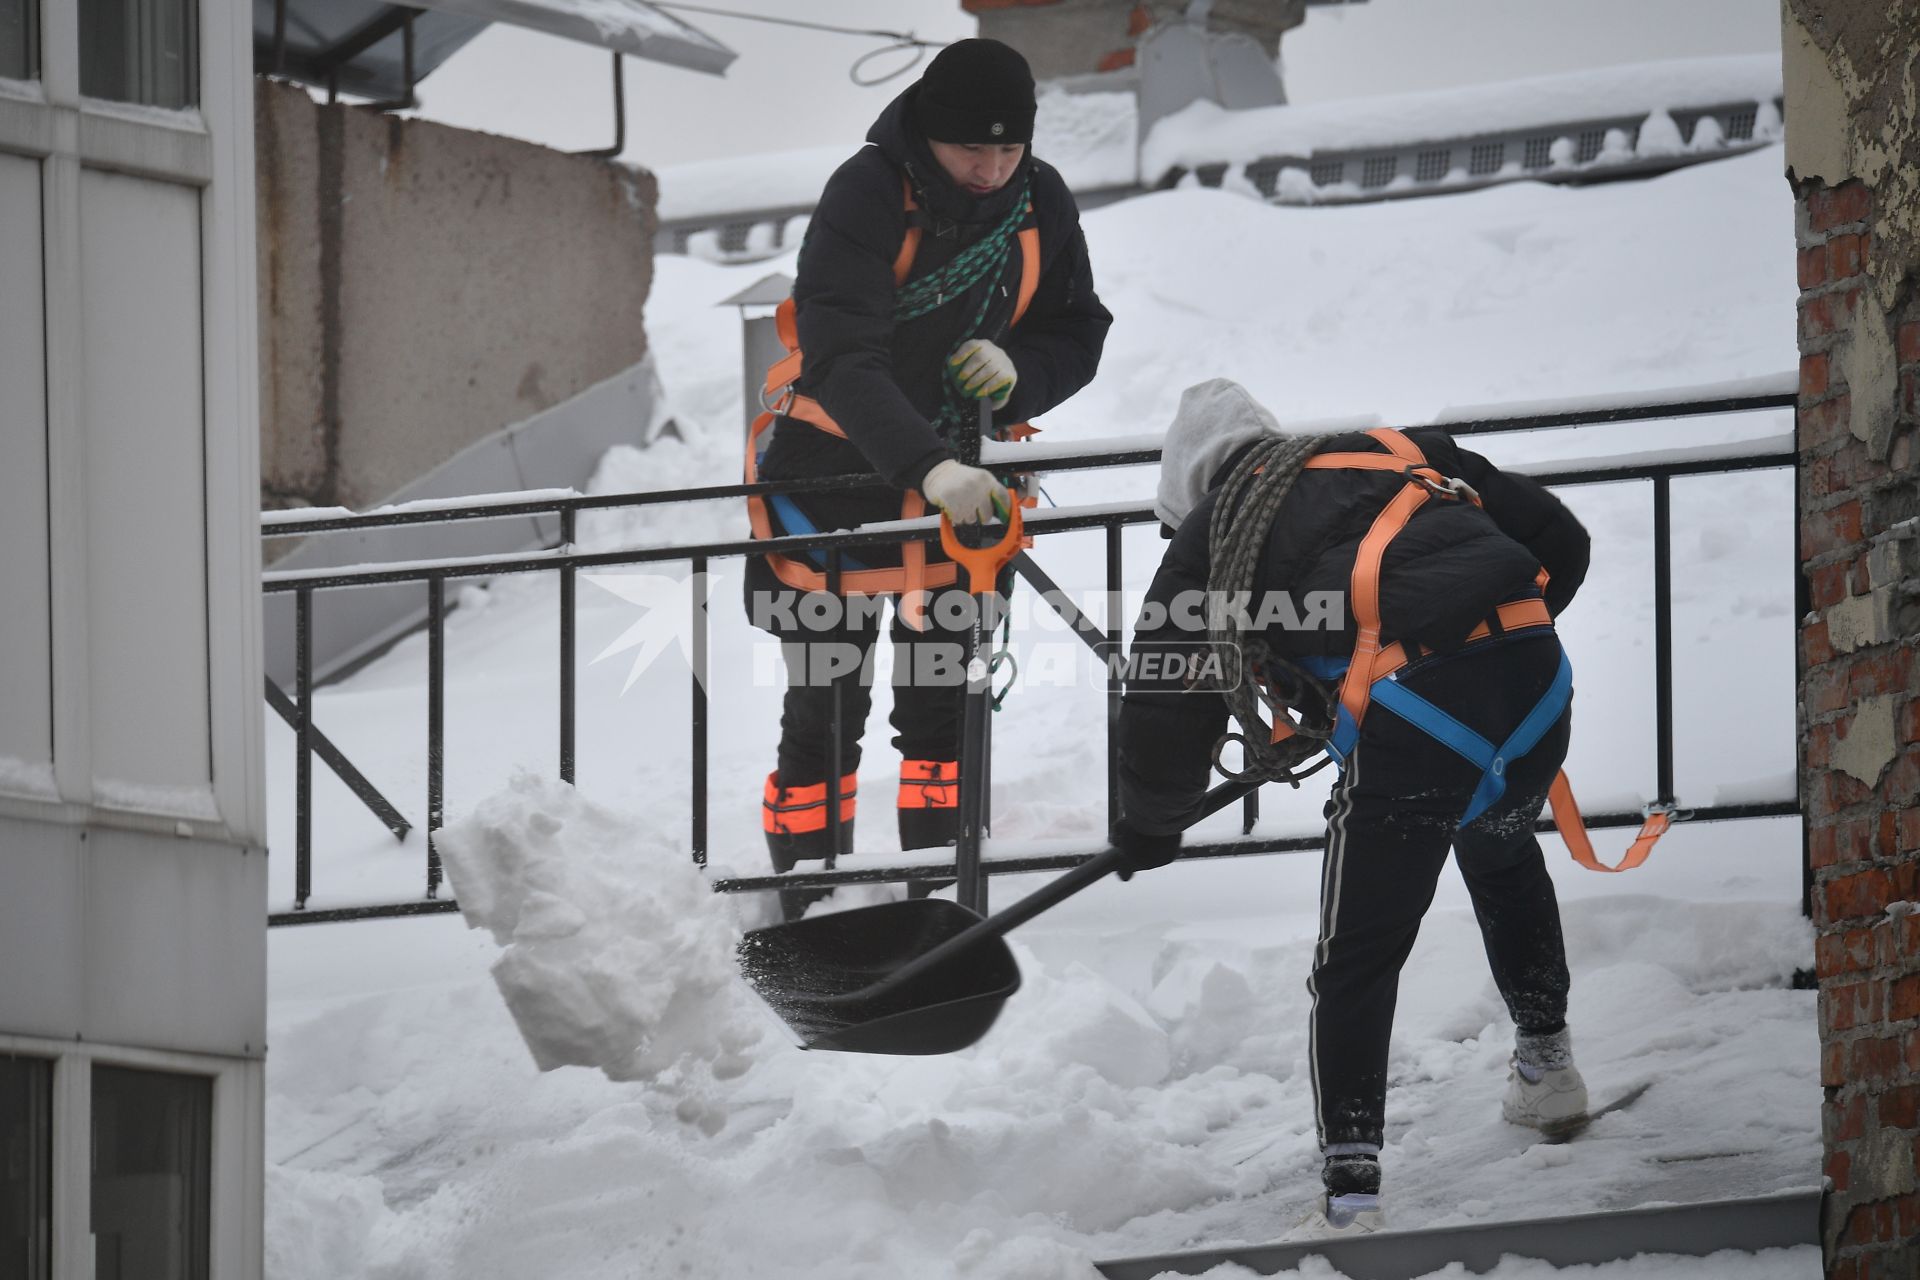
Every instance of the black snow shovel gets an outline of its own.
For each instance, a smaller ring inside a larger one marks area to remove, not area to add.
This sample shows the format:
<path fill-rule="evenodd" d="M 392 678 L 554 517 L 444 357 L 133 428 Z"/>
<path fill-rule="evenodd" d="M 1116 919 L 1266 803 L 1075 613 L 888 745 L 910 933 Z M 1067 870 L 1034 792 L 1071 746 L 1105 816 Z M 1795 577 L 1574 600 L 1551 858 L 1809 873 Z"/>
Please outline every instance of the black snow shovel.
<path fill-rule="evenodd" d="M 903 1055 L 933 1055 L 956 1051 L 977 1042 L 991 1028 L 1005 1002 L 1020 986 L 1020 972 L 1004 937 L 1007 932 L 1119 869 L 1124 855 L 1110 847 L 1009 906 L 985 918 L 956 902 L 933 898 L 892 902 L 770 926 L 746 933 L 738 949 L 743 976 L 801 1039 L 803 1048 Z M 1237 780 L 1213 788 L 1198 816 L 1203 817 L 1243 797 L 1258 783 Z"/>

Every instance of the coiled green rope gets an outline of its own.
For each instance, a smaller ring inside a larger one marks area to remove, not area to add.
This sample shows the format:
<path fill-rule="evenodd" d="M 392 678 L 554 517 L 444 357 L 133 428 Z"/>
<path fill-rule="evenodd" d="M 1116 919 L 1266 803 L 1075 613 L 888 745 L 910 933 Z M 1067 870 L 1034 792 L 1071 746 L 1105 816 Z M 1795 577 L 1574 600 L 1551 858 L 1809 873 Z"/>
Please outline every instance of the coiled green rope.
<path fill-rule="evenodd" d="M 1029 211 L 1030 181 L 1024 182 L 1005 219 L 943 266 L 902 286 L 896 293 L 892 317 L 896 325 L 921 317 L 962 296 L 983 279 L 996 280 L 1004 273 L 1015 245 L 1018 228 Z M 965 396 L 949 374 L 942 381 L 942 402 L 931 423 L 944 436 L 970 422 L 977 411 L 973 400 Z M 978 306 L 963 330 L 962 342 L 973 336 L 983 323 L 994 296 L 993 289 L 984 290 Z"/>

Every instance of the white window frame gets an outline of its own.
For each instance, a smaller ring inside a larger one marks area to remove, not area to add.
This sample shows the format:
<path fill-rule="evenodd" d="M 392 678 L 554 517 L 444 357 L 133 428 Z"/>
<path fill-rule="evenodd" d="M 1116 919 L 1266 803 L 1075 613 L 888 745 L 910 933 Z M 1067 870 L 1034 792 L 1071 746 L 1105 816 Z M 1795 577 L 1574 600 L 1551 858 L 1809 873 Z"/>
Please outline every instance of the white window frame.
<path fill-rule="evenodd" d="M 25 794 L 0 794 L 0 816 L 160 831 L 258 848 L 265 847 L 262 687 L 234 675 L 260 672 L 258 413 L 254 240 L 253 91 L 250 6 L 239 0 L 195 0 L 199 36 L 200 106 L 178 112 L 81 96 L 78 0 L 39 0 L 40 79 L 33 82 L 0 81 L 0 152 L 39 159 L 42 169 L 54 751 L 55 799 Z M 69 656 L 89 653 L 84 418 L 81 402 L 80 174 L 88 168 L 187 185 L 200 191 L 209 725 L 212 781 L 206 796 L 180 813 L 138 812 L 99 805 L 94 795 L 87 665 Z"/>
<path fill-rule="evenodd" d="M 0 1053 L 52 1060 L 51 1250 L 53 1280 L 93 1280 L 94 1262 L 90 1222 L 92 1167 L 92 1068 L 97 1064 L 201 1077 L 212 1081 L 209 1214 L 210 1280 L 251 1280 L 264 1250 L 264 1209 L 259 1180 L 246 1173 L 264 1166 L 264 1132 L 251 1118 L 261 1114 L 264 1100 L 264 1063 L 260 1060 L 146 1050 L 0 1034 Z"/>

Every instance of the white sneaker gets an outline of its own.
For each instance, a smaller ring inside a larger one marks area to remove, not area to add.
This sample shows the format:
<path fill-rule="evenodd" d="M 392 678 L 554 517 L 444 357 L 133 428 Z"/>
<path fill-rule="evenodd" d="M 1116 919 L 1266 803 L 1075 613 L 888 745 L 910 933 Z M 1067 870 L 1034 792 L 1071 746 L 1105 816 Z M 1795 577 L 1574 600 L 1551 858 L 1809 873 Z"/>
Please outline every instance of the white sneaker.
<path fill-rule="evenodd" d="M 1510 1061 L 1508 1088 L 1503 1101 L 1502 1114 L 1506 1122 L 1536 1129 L 1548 1135 L 1558 1135 L 1579 1127 L 1587 1118 L 1589 1097 L 1582 1077 L 1576 1066 L 1545 1070 L 1537 1081 L 1528 1080 L 1515 1059 Z"/>
<path fill-rule="evenodd" d="M 1386 1215 L 1379 1196 L 1337 1196 L 1331 1204 L 1324 1192 L 1317 1200 L 1312 1211 L 1284 1237 L 1284 1242 L 1347 1238 L 1378 1232 L 1387 1228 Z"/>

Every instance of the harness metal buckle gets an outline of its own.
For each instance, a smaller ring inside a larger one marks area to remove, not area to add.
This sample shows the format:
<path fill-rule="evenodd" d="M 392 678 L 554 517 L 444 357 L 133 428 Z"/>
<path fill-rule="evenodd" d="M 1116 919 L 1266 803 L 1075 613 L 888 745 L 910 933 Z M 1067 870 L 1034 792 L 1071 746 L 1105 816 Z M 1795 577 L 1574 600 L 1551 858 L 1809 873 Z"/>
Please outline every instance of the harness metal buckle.
<path fill-rule="evenodd" d="M 1403 470 L 1403 476 L 1409 481 L 1418 483 L 1440 496 L 1479 504 L 1480 496 L 1476 490 L 1461 478 L 1441 476 L 1438 480 L 1427 474 L 1421 474 L 1422 464 L 1411 464 Z"/>
<path fill-rule="evenodd" d="M 763 410 L 776 416 L 784 416 L 791 407 L 796 397 L 797 393 L 792 385 L 783 387 L 774 403 L 768 403 L 766 390 L 764 386 L 758 390 L 757 397 Z"/>

